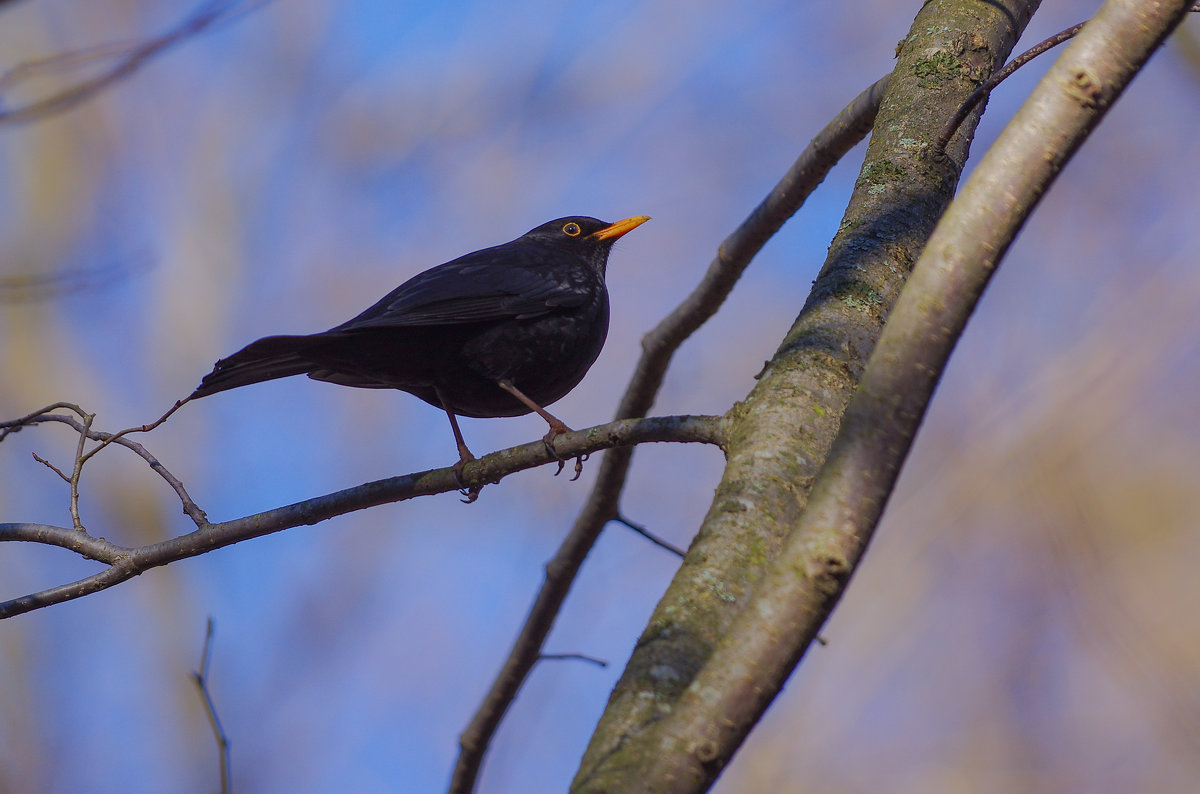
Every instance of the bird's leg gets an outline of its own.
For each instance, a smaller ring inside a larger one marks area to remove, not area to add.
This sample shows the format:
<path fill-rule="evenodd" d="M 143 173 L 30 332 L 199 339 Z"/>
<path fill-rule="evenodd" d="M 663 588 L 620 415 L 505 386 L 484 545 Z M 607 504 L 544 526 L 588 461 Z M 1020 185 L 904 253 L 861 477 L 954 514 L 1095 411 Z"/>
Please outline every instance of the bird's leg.
<path fill-rule="evenodd" d="M 554 439 L 559 435 L 573 431 L 560 420 L 551 414 L 524 394 L 509 381 L 505 379 L 497 380 L 497 385 L 540 416 L 549 424 L 549 430 L 543 440 L 547 450 L 559 463 L 555 475 L 560 474 L 565 465 L 566 460 L 559 456 L 554 446 Z M 576 473 L 574 480 L 578 478 L 582 471 L 582 463 L 586 456 L 579 456 L 576 461 L 575 469 Z"/>
<path fill-rule="evenodd" d="M 473 502 L 478 498 L 481 488 L 468 488 L 463 479 L 463 469 L 466 463 L 476 460 L 475 456 L 471 453 L 460 430 L 455 414 L 449 407 L 440 390 L 435 386 L 434 391 L 449 420 L 455 439 L 460 458 L 458 462 L 452 467 L 461 494 L 467 499 L 462 500 L 467 503 Z"/>

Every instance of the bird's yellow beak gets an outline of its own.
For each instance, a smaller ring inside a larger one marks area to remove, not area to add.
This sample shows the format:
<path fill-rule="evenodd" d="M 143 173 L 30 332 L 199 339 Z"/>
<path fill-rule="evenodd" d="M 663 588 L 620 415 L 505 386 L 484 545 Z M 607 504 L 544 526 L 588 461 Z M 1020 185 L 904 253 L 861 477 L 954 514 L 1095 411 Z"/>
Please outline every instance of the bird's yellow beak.
<path fill-rule="evenodd" d="M 634 216 L 614 223 L 593 233 L 591 237 L 598 240 L 617 239 L 650 219 L 650 216 Z"/>

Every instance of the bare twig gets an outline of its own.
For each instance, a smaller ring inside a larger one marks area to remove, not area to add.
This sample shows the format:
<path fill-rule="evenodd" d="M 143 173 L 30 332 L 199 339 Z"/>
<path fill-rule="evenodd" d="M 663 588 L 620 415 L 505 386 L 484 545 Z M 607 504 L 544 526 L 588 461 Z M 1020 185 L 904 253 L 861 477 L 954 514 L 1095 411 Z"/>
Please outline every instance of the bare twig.
<path fill-rule="evenodd" d="M 85 413 L 81 424 L 72 473 L 70 479 L 70 511 L 75 529 L 82 532 L 86 531 L 81 520 L 79 510 L 79 484 L 83 465 L 86 460 L 85 449 L 91 427 L 96 415 L 92 413 Z"/>
<path fill-rule="evenodd" d="M 207 621 L 200 668 L 190 675 L 198 690 L 218 748 L 220 775 L 220 791 L 224 794 L 231 792 L 231 776 L 230 743 L 218 716 L 215 703 L 208 688 L 208 673 L 210 665 L 215 627 L 213 619 L 209 617 Z"/>
<path fill-rule="evenodd" d="M 645 416 L 650 410 L 674 352 L 694 331 L 715 314 L 757 252 L 800 207 L 833 166 L 870 131 L 888 80 L 886 76 L 863 91 L 811 141 L 779 183 L 720 246 L 703 279 L 686 299 L 642 339 L 643 352 L 616 413 L 618 418 Z M 460 794 L 474 790 L 485 751 L 503 716 L 541 653 L 541 649 L 580 566 L 605 524 L 619 516 L 618 503 L 632 458 L 632 449 L 615 449 L 604 455 L 595 484 L 571 532 L 547 566 L 546 579 L 499 674 L 460 739 L 460 750 L 449 791 Z"/>
<path fill-rule="evenodd" d="M 539 661 L 574 660 L 584 661 L 606 669 L 608 665 L 607 661 L 579 653 L 559 653 L 557 654 L 539 654 Z"/>
<path fill-rule="evenodd" d="M 34 542 L 63 547 L 110 565 L 106 570 L 84 579 L 0 603 L 0 618 L 5 618 L 107 589 L 147 570 L 253 538 L 383 504 L 458 490 L 462 485 L 453 466 L 368 483 L 268 511 L 220 523 L 209 523 L 192 503 L 198 528 L 193 532 L 161 542 L 128 549 L 87 534 L 60 527 L 28 523 L 0 524 L 0 541 Z M 560 456 L 573 457 L 615 447 L 650 442 L 692 442 L 724 444 L 724 423 L 721 418 L 698 415 L 625 420 L 557 436 L 555 447 Z M 557 462 L 544 443 L 538 441 L 490 454 L 465 465 L 461 480 L 470 488 L 497 481 L 514 472 Z M 162 476 L 165 471 L 146 451 L 124 437 L 114 442 L 140 452 Z M 29 423 L 56 420 L 82 427 L 73 417 L 37 414 Z M 109 435 L 88 430 L 89 437 Z M 182 487 L 176 491 L 186 500 Z"/>
<path fill-rule="evenodd" d="M 1081 30 L 1086 23 L 1079 23 L 1057 33 L 1017 56 L 983 82 L 963 103 L 955 114 L 947 123 L 932 148 L 934 152 L 942 152 L 961 124 L 972 110 L 989 96 L 992 90 L 1016 71 L 1040 55 L 1059 45 L 1073 37 Z"/>
<path fill-rule="evenodd" d="M 70 110 L 138 69 L 152 58 L 176 44 L 191 38 L 220 21 L 226 20 L 264 4 L 260 2 L 247 4 L 244 0 L 208 0 L 176 27 L 160 36 L 130 44 L 122 43 L 101 45 L 22 64 L 0 76 L 0 91 L 7 90 L 34 75 L 74 69 L 102 60 L 120 58 L 116 64 L 99 75 L 52 96 L 11 110 L 0 110 L 0 123 L 27 123 L 39 120 L 53 114 Z"/>
<path fill-rule="evenodd" d="M 152 431 L 162 424 L 181 407 L 191 400 L 191 396 L 179 400 L 158 419 L 148 424 L 131 427 L 110 435 L 105 434 L 98 445 L 86 454 L 80 454 L 80 466 L 101 450 L 110 444 L 119 440 L 132 433 L 144 433 Z"/>
<path fill-rule="evenodd" d="M 985 100 L 998 85 L 1030 61 L 1076 36 L 1087 22 L 1081 22 L 1057 33 L 1040 42 L 1033 47 L 1017 56 L 981 84 L 967 99 L 946 125 L 933 147 L 934 152 L 944 151 L 949 141 L 970 112 L 981 102 Z M 1200 13 L 1200 2 L 1188 9 L 1193 13 Z"/>
<path fill-rule="evenodd" d="M 621 515 L 618 515 L 612 520 L 625 526 L 654 544 L 672 553 L 681 558 L 685 556 L 685 552 L 677 547 L 651 533 L 644 527 L 632 521 Z"/>
<path fill-rule="evenodd" d="M 0 441 L 4 440 L 8 435 L 26 426 L 46 421 L 48 417 L 56 417 L 56 421 L 64 421 L 73 424 L 79 435 L 71 474 L 67 475 L 64 471 L 36 453 L 33 454 L 34 459 L 53 471 L 70 486 L 69 508 L 74 528 L 78 531 L 85 532 L 79 513 L 79 482 L 85 457 L 85 448 L 95 416 L 84 411 L 78 405 L 60 402 L 53 404 L 17 420 L 0 423 Z M 76 413 L 83 421 L 76 421 L 70 417 L 50 413 L 60 409 L 65 409 Z"/>
<path fill-rule="evenodd" d="M 152 423 L 131 428 L 112 434 L 91 429 L 88 413 L 76 404 L 61 402 L 52 404 L 19 419 L 0 422 L 0 443 L 10 434 L 29 426 L 53 422 L 64 424 L 80 433 L 80 439 L 99 441 L 99 445 L 81 456 L 82 443 L 77 450 L 75 469 L 76 479 L 72 487 L 77 499 L 77 477 L 84 463 L 102 448 L 114 443 L 129 449 L 146 461 L 151 468 L 170 485 L 180 500 L 185 513 L 198 526 L 208 524 L 207 515 L 191 498 L 181 481 L 162 465 L 144 446 L 125 437 L 130 432 L 147 432 L 159 426 L 188 400 L 179 401 L 161 417 Z M 35 455 L 36 459 L 54 470 L 70 484 L 72 479 L 43 459 Z M 69 410 L 85 420 L 81 421 L 69 415 L 53 413 L 57 410 Z M 73 518 L 78 518 L 77 511 L 73 513 Z"/>
<path fill-rule="evenodd" d="M 59 468 L 35 452 L 32 455 L 34 460 L 48 468 L 58 475 L 61 479 L 70 484 L 71 478 Z"/>

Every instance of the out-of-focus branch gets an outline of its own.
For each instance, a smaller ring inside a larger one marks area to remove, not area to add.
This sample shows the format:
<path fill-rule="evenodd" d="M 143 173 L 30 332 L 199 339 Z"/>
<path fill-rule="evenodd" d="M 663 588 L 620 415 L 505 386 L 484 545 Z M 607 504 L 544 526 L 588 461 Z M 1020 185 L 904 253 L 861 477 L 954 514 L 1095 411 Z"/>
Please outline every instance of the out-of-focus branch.
<path fill-rule="evenodd" d="M 117 60 L 114 64 L 98 75 L 51 96 L 14 109 L 0 109 L 0 123 L 27 123 L 37 121 L 51 115 L 69 110 L 136 71 L 148 61 L 174 45 L 194 37 L 213 25 L 263 4 L 268 0 L 208 0 L 176 27 L 160 36 L 138 42 L 101 45 L 24 63 L 13 68 L 0 77 L 0 96 L 22 82 L 38 75 L 75 70 L 102 61 Z"/>
<path fill-rule="evenodd" d="M 687 298 L 642 339 L 642 354 L 616 413 L 618 418 L 645 416 L 650 411 L 674 352 L 691 334 L 716 313 L 756 253 L 800 207 L 833 166 L 870 131 L 887 82 L 886 76 L 863 91 L 811 141 L 779 183 L 721 245 L 702 280 Z M 617 449 L 605 454 L 595 484 L 573 528 L 547 567 L 546 579 L 510 653 L 487 695 L 460 739 L 460 752 L 452 778 L 450 792 L 473 791 L 486 750 L 503 716 L 538 659 L 542 647 L 580 566 L 607 522 L 619 519 L 618 504 L 632 458 L 632 449 Z"/>
<path fill-rule="evenodd" d="M 496 452 L 466 464 L 460 480 L 453 466 L 376 481 L 246 517 L 218 523 L 208 523 L 205 513 L 188 498 L 180 483 L 145 448 L 122 435 L 98 432 L 71 416 L 48 414 L 45 409 L 19 421 L 0 423 L 0 439 L 22 427 L 56 420 L 73 427 L 89 440 L 118 444 L 136 452 L 174 488 L 198 528 L 191 533 L 150 545 L 128 548 L 92 536 L 82 529 L 30 523 L 0 523 L 0 541 L 23 541 L 63 547 L 110 566 L 106 570 L 78 581 L 0 603 L 0 618 L 5 618 L 107 589 L 147 570 L 239 542 L 386 503 L 460 490 L 464 485 L 475 490 L 515 472 L 559 461 L 541 441 Z M 657 441 L 724 444 L 723 420 L 718 417 L 680 416 L 625 420 L 557 436 L 554 451 L 564 458 L 576 457 L 619 446 Z M 82 451 L 82 446 L 76 455 L 75 469 L 96 450 Z"/>
<path fill-rule="evenodd" d="M 0 276 L 0 305 L 22 303 L 26 304 L 47 301 L 78 292 L 99 291 L 133 277 L 149 269 L 150 263 L 148 258 L 142 257 L 90 267 L 60 269 L 49 273 Z"/>
<path fill-rule="evenodd" d="M 1046 189 L 1128 83 L 1186 12 L 1191 0 L 1155 3 L 1109 0 L 1049 72 L 979 164 L 929 240 L 871 358 L 803 514 L 748 597 L 737 618 L 677 700 L 637 737 L 637 747 L 622 747 L 621 753 L 638 752 L 637 784 L 606 789 L 661 794 L 705 791 L 776 695 L 840 597 L 873 532 L 950 353 L 1001 257 Z"/>
<path fill-rule="evenodd" d="M 222 794 L 228 794 L 231 790 L 231 774 L 230 743 L 217 713 L 216 706 L 208 687 L 209 671 L 215 627 L 213 619 L 208 617 L 205 637 L 199 669 L 192 673 L 191 677 L 198 690 L 218 748 L 220 790 Z"/>

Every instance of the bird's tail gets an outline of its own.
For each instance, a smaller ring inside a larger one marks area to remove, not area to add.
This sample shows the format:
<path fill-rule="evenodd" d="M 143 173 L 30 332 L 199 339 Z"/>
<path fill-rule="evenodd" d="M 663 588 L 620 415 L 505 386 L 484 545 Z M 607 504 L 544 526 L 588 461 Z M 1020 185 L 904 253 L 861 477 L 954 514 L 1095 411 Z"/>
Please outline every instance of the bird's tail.
<path fill-rule="evenodd" d="M 212 372 L 205 376 L 199 386 L 191 395 L 190 400 L 230 389 L 261 382 L 310 372 L 316 366 L 303 355 L 310 346 L 309 337 L 282 335 L 264 338 L 252 343 L 238 352 L 217 362 Z"/>

